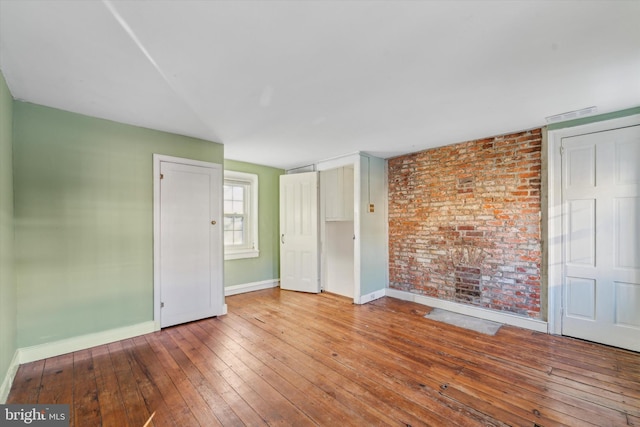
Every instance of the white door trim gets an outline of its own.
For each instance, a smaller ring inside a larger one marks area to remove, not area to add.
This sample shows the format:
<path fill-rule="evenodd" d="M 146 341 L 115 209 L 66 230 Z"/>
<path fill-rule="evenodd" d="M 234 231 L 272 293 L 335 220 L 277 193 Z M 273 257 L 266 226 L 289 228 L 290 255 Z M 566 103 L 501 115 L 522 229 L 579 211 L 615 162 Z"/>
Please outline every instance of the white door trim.
<path fill-rule="evenodd" d="M 221 169 L 222 165 L 215 163 L 183 158 L 157 154 L 153 154 L 153 234 L 154 238 L 153 245 L 153 267 L 154 271 L 153 282 L 154 289 L 153 298 L 153 317 L 154 327 L 156 331 L 161 329 L 160 322 L 160 225 L 160 170 L 161 162 L 167 162 L 217 169 Z M 226 304 L 223 304 L 223 313 L 226 313 Z"/>
<path fill-rule="evenodd" d="M 626 117 L 598 122 L 585 125 L 549 131 L 548 136 L 549 145 L 548 154 L 548 233 L 547 237 L 548 247 L 548 321 L 549 333 L 561 335 L 562 331 L 562 279 L 564 260 L 564 239 L 562 223 L 562 212 L 563 212 L 561 187 L 562 183 L 561 176 L 561 167 L 562 161 L 560 149 L 563 138 L 611 130 L 640 124 L 640 114 Z"/>

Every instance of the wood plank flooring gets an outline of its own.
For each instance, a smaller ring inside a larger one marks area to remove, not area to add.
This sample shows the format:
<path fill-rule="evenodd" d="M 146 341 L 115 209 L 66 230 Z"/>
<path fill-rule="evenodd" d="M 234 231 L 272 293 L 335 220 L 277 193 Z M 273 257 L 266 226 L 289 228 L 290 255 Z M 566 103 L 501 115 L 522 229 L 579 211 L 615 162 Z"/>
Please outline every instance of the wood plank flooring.
<path fill-rule="evenodd" d="M 275 289 L 227 297 L 228 315 L 169 328 L 162 331 L 20 366 L 7 403 L 71 403 L 71 426 L 142 426 L 154 411 L 154 426 L 251 426 L 270 425 L 371 426 L 375 425 L 418 426 L 640 426 L 640 354 L 609 347 L 505 326 L 493 337 L 424 319 L 429 307 L 385 297 L 364 306 L 353 305 L 349 299 L 330 294 L 310 295 Z"/>

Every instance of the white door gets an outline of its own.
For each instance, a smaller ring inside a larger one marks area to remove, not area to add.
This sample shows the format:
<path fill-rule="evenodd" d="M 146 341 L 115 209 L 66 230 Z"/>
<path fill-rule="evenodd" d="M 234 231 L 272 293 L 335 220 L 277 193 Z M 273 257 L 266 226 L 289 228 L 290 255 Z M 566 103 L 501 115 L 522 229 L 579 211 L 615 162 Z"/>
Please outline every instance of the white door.
<path fill-rule="evenodd" d="M 221 168 L 205 167 L 161 161 L 159 224 L 160 228 L 159 272 L 160 278 L 160 326 L 164 327 L 222 314 L 223 304 L 221 218 L 221 200 L 222 178 Z"/>
<path fill-rule="evenodd" d="M 281 289 L 316 293 L 320 292 L 318 258 L 318 172 L 308 172 L 298 174 L 284 175 L 280 176 L 280 230 L 281 236 L 280 249 L 281 271 Z"/>
<path fill-rule="evenodd" d="M 562 334 L 632 350 L 640 351 L 640 125 L 571 137 L 562 138 L 562 181 L 564 253 Z"/>

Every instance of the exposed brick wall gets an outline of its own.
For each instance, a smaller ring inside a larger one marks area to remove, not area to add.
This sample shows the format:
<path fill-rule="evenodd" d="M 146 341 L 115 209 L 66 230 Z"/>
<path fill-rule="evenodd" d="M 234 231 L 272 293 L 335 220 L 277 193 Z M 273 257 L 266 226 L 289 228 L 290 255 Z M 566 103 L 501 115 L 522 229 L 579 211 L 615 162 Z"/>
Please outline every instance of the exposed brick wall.
<path fill-rule="evenodd" d="M 541 129 L 462 143 L 389 159 L 389 220 L 390 286 L 396 289 L 535 318 L 540 318 L 541 213 L 540 198 L 541 176 Z"/>

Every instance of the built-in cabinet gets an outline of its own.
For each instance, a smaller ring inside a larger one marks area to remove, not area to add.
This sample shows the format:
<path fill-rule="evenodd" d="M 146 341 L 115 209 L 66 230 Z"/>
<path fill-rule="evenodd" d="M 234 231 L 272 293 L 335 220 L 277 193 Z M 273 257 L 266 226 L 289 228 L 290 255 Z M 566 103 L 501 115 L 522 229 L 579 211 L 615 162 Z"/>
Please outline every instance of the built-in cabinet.
<path fill-rule="evenodd" d="M 317 163 L 311 167 L 289 171 L 280 178 L 280 237 L 281 285 L 282 289 L 310 292 L 327 291 L 353 298 L 354 303 L 363 304 L 383 296 L 388 282 L 387 216 L 386 212 L 387 200 L 385 160 L 364 154 L 358 153 Z M 319 205 L 314 204 L 317 196 Z"/>
<path fill-rule="evenodd" d="M 354 169 L 352 165 L 327 170 L 321 172 L 321 193 L 324 199 L 324 221 L 353 221 L 354 209 Z"/>
<path fill-rule="evenodd" d="M 355 241 L 354 222 L 354 165 L 348 165 L 326 170 L 320 172 L 321 206 L 322 212 L 320 216 L 322 223 L 320 228 L 322 245 L 321 258 L 322 267 L 321 272 L 322 290 L 353 298 L 355 294 L 354 269 L 354 245 Z"/>
<path fill-rule="evenodd" d="M 385 160 L 359 153 L 352 155 L 317 163 L 317 169 L 320 174 L 320 213 L 319 217 L 321 280 L 321 290 L 353 298 L 355 304 L 365 303 L 383 296 L 387 281 L 387 249 Z"/>

